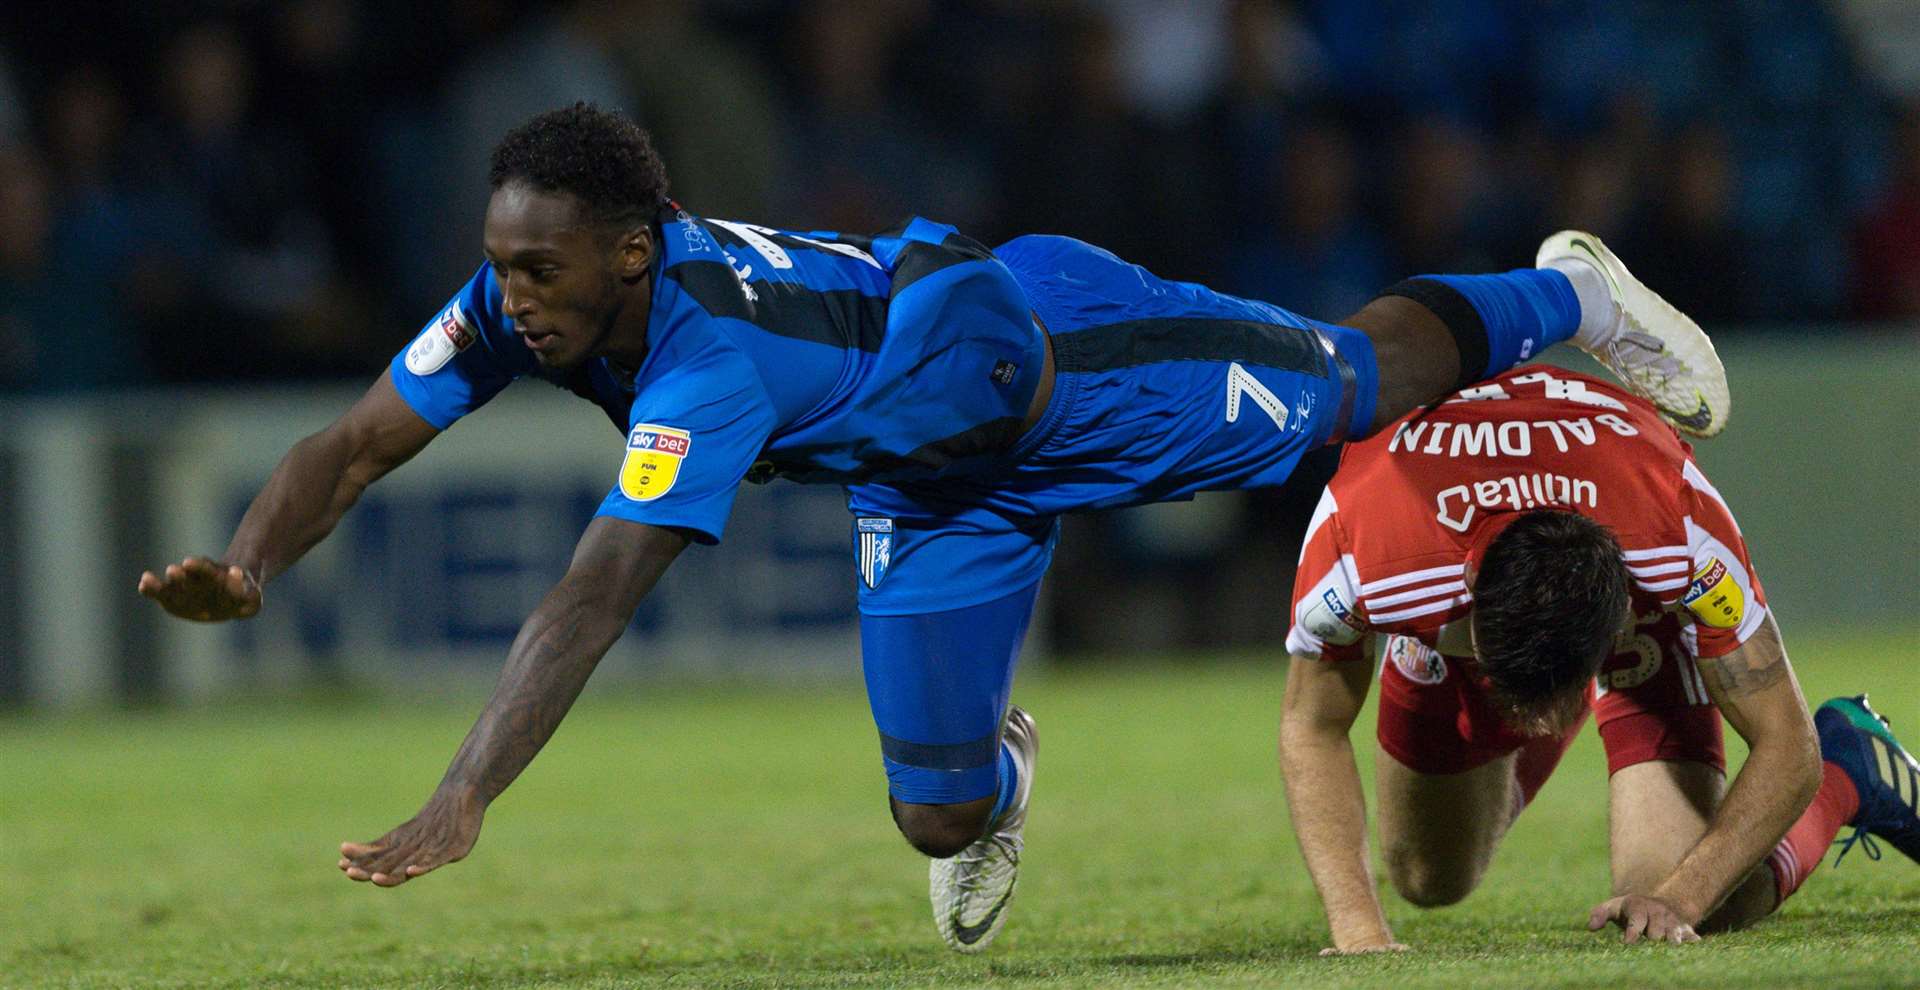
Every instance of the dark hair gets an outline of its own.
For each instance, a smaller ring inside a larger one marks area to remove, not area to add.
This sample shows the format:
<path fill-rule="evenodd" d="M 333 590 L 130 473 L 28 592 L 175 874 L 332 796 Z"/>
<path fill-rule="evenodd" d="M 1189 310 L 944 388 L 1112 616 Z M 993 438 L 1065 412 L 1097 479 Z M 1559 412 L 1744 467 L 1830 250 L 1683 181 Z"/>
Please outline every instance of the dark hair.
<path fill-rule="evenodd" d="M 1607 528 L 1572 511 L 1536 510 L 1521 514 L 1489 546 L 1475 578 L 1473 624 L 1476 657 L 1496 706 L 1518 727 L 1555 724 L 1577 698 L 1584 702 L 1584 686 L 1608 655 L 1629 607 L 1630 579 L 1618 544 Z"/>
<path fill-rule="evenodd" d="M 578 198 L 591 219 L 597 223 L 629 225 L 647 220 L 666 199 L 668 183 L 664 167 L 646 131 L 625 115 L 579 101 L 572 106 L 539 114 L 506 134 L 490 155 L 489 185 L 496 190 L 511 181 L 523 182 L 545 192 L 566 192 Z"/>

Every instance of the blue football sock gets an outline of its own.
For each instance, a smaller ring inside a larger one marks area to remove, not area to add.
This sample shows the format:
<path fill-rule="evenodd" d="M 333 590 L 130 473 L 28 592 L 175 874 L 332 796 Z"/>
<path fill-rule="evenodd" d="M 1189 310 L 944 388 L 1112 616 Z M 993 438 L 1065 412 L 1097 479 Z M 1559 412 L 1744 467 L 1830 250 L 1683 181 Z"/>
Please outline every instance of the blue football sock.
<path fill-rule="evenodd" d="M 989 830 L 996 824 L 1012 802 L 1017 792 L 1019 783 L 1017 766 L 1007 743 L 1003 741 L 1000 746 L 999 752 L 996 799 L 989 817 Z"/>
<path fill-rule="evenodd" d="M 1531 359 L 1550 346 L 1572 338 L 1580 326 L 1581 308 L 1572 284 L 1564 274 L 1550 269 L 1520 269 L 1501 274 L 1479 275 L 1428 275 L 1411 281 L 1437 282 L 1454 290 L 1471 305 L 1485 331 L 1486 365 L 1475 374 L 1472 367 L 1462 367 L 1462 379 L 1476 380 L 1490 377 Z M 1462 357 L 1477 357 L 1464 341 Z"/>

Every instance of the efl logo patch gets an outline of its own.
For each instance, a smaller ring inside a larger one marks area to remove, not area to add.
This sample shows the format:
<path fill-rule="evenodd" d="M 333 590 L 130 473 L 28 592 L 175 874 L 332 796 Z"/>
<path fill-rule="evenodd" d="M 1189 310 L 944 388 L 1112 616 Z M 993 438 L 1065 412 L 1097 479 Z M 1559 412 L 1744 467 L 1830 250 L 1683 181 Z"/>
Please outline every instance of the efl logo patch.
<path fill-rule="evenodd" d="M 627 497 L 636 501 L 650 501 L 663 495 L 674 485 L 681 463 L 690 451 L 690 434 L 682 430 L 650 424 L 638 424 L 631 430 L 620 476 L 621 490 Z"/>
<path fill-rule="evenodd" d="M 1300 625 L 1323 642 L 1334 645 L 1349 645 L 1359 640 L 1365 631 L 1364 625 L 1335 589 L 1328 588 L 1318 599 L 1314 600 L 1300 617 Z"/>
<path fill-rule="evenodd" d="M 857 548 L 857 564 L 863 584 L 869 589 L 874 589 L 883 578 L 889 565 L 893 543 L 893 520 L 889 518 L 862 517 L 856 520 Z"/>
<path fill-rule="evenodd" d="M 418 336 L 406 353 L 405 364 L 408 370 L 417 375 L 426 376 L 438 371 L 456 355 L 471 346 L 476 336 L 471 324 L 457 301 L 440 314 L 436 321 Z"/>
<path fill-rule="evenodd" d="M 1407 679 L 1417 683 L 1430 685 L 1442 682 L 1447 675 L 1447 667 L 1441 654 L 1416 638 L 1397 635 L 1389 638 L 1387 646 L 1387 658 Z"/>
<path fill-rule="evenodd" d="M 1682 604 L 1708 626 L 1723 629 L 1738 628 L 1744 612 L 1744 594 L 1724 564 L 1715 557 L 1710 557 L 1707 563 L 1697 570 L 1682 600 Z"/>

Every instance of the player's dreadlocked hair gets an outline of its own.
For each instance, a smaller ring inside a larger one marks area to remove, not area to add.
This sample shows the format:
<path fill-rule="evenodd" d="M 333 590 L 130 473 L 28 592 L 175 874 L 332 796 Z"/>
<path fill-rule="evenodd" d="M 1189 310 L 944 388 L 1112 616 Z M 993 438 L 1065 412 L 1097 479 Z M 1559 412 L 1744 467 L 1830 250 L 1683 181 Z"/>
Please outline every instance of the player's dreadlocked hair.
<path fill-rule="evenodd" d="M 1570 723 L 1584 703 L 1584 687 L 1607 657 L 1629 607 L 1630 579 L 1618 544 L 1607 528 L 1575 512 L 1537 509 L 1524 513 L 1493 539 L 1476 574 L 1472 620 L 1476 655 L 1493 701 L 1511 725 L 1523 730 L 1542 733 Z"/>
<path fill-rule="evenodd" d="M 667 176 L 647 132 L 626 116 L 582 101 L 573 106 L 541 113 L 508 133 L 493 150 L 490 160 L 490 185 L 496 191 L 509 181 L 520 181 L 545 192 L 568 192 L 579 199 L 595 222 L 606 224 L 630 225 L 648 220 L 667 196 Z"/>

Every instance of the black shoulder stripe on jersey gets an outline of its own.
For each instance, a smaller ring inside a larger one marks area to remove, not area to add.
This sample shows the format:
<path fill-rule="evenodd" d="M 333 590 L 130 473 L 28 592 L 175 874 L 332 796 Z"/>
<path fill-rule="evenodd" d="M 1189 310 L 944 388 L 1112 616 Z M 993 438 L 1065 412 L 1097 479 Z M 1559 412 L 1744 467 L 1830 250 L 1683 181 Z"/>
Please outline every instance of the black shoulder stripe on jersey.
<path fill-rule="evenodd" d="M 1312 330 L 1251 321 L 1195 318 L 1153 318 L 1116 323 L 1053 335 L 1056 365 L 1062 372 L 1092 372 L 1174 361 L 1235 361 L 1326 377 L 1327 360 Z"/>
<path fill-rule="evenodd" d="M 831 442 L 787 448 L 767 455 L 767 459 L 756 464 L 748 480 L 762 482 L 778 477 L 804 482 L 859 483 L 901 474 L 922 475 L 929 469 L 937 470 L 962 459 L 1010 450 L 1021 434 L 1024 421 L 1021 417 L 1002 417 L 975 426 L 952 436 L 924 444 L 903 455 L 887 452 L 863 451 L 856 455 L 861 463 L 853 472 L 827 471 L 816 466 L 812 458 L 817 454 L 832 453 L 841 449 L 841 444 Z"/>
<path fill-rule="evenodd" d="M 793 283 L 764 281 L 750 283 L 756 299 L 749 299 L 737 274 L 725 263 L 714 261 L 684 261 L 664 271 L 664 276 L 674 280 L 712 316 L 743 320 L 779 336 L 877 353 L 885 334 L 888 299 L 852 290 L 817 290 Z"/>

